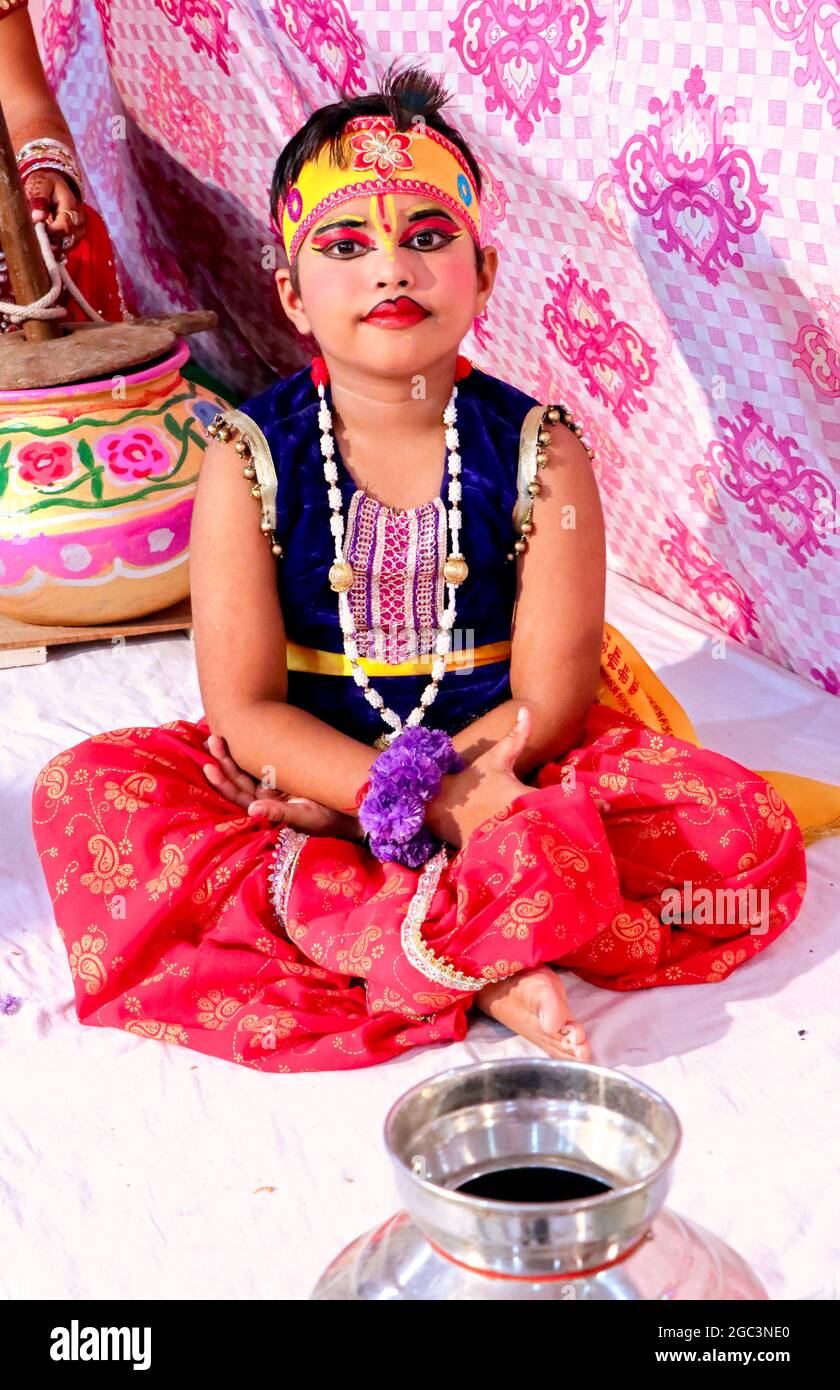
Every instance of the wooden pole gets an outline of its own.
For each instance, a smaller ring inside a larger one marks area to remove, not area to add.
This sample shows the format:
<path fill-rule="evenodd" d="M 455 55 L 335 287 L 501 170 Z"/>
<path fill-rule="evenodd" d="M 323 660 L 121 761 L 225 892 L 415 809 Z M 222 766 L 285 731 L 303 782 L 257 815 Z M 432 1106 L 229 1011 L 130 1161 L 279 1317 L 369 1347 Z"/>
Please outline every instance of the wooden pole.
<path fill-rule="evenodd" d="M 50 289 L 50 281 L 36 233 L 30 209 L 19 174 L 10 136 L 0 102 L 0 241 L 5 257 L 8 274 L 16 302 L 26 304 L 38 299 Z M 31 319 L 24 322 L 24 334 L 29 343 L 60 337 L 60 319 Z"/>

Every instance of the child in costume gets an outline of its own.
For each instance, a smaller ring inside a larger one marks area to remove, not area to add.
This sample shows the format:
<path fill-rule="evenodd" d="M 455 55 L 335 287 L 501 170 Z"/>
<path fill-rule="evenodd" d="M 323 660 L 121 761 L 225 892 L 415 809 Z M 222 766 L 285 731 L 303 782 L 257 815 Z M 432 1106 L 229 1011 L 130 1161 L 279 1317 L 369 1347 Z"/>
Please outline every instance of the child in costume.
<path fill-rule="evenodd" d="M 420 1045 L 465 1037 L 472 1008 L 481 1008 L 554 1057 L 592 1056 L 556 966 L 611 991 L 719 981 L 773 942 L 798 914 L 807 883 L 801 812 L 814 835 L 840 806 L 840 789 L 749 769 L 699 745 L 686 715 L 629 642 L 604 620 L 605 540 L 590 451 L 565 406 L 545 403 L 475 366 L 458 346 L 491 294 L 499 254 L 481 245 L 480 170 L 462 137 L 439 114 L 447 95 L 420 67 L 384 80 L 382 91 L 317 110 L 281 153 L 271 194 L 290 264 L 275 275 L 289 319 L 321 347 L 312 362 L 212 423 L 190 537 L 194 630 L 204 718 L 97 734 L 50 759 L 33 788 L 33 832 L 75 984 L 78 1019 L 195 1049 L 267 1072 L 365 1067 Z M 706 906 L 682 923 L 672 908 L 688 887 Z"/>

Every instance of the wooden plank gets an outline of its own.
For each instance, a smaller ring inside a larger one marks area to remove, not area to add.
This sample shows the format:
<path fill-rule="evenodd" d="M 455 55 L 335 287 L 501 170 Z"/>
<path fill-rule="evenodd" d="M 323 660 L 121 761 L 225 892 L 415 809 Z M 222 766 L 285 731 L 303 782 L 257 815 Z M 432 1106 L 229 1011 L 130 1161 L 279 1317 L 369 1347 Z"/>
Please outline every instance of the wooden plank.
<path fill-rule="evenodd" d="M 46 646 L 34 647 L 4 650 L 0 649 L 0 670 L 46 663 L 47 651 Z"/>
<path fill-rule="evenodd" d="M 144 617 L 115 623 L 85 626 L 48 626 L 26 623 L 0 615 L 0 669 L 38 663 L 46 659 L 48 649 L 55 646 L 113 639 L 117 637 L 146 636 L 156 633 L 186 629 L 188 636 L 192 637 L 191 601 L 188 597 L 166 609 Z"/>

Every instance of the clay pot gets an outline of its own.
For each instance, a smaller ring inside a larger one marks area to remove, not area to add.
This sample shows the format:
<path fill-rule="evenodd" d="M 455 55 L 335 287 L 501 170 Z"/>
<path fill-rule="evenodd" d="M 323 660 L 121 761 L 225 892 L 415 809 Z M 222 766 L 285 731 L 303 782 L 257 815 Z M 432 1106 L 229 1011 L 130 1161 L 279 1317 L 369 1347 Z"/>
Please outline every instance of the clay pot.
<path fill-rule="evenodd" d="M 189 595 L 188 542 L 194 494 L 203 452 L 208 442 L 204 426 L 228 401 L 183 377 L 180 369 L 190 356 L 186 339 L 180 339 L 171 354 L 138 371 L 65 386 L 0 392 L 0 614 L 34 624 L 76 626 L 120 622 L 164 609 Z"/>

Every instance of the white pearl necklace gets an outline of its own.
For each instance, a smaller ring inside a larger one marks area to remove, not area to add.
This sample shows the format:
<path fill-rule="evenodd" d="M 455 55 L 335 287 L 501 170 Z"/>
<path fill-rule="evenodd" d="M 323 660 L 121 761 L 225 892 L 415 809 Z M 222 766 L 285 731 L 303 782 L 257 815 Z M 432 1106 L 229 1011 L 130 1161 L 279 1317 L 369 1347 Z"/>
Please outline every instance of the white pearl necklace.
<path fill-rule="evenodd" d="M 468 575 L 467 565 L 457 546 L 461 522 L 459 503 L 461 496 L 459 441 L 456 404 L 458 388 L 454 383 L 448 403 L 443 413 L 450 479 L 448 490 L 449 508 L 447 516 L 452 549 L 444 566 L 444 577 L 447 581 L 448 603 L 440 618 L 440 626 L 436 629 L 431 679 L 421 695 L 420 701 L 403 722 L 398 714 L 386 705 L 380 693 L 373 688 L 358 659 L 357 633 L 348 593 L 354 581 L 353 567 L 343 556 L 345 525 L 337 468 L 334 458 L 335 446 L 332 430 L 332 416 L 325 397 L 325 386 L 319 383 L 317 390 L 320 398 L 318 422 L 321 431 L 320 442 L 331 510 L 330 528 L 335 542 L 335 561 L 329 572 L 331 588 L 338 593 L 339 614 L 345 653 L 351 664 L 354 681 L 363 689 L 365 698 L 380 714 L 388 729 L 373 745 L 384 749 L 407 727 L 418 726 L 435 697 L 446 668 L 446 655 L 450 649 L 456 614 L 455 591 Z"/>

